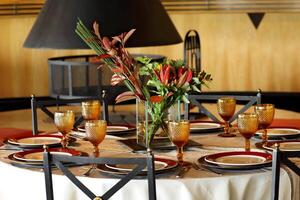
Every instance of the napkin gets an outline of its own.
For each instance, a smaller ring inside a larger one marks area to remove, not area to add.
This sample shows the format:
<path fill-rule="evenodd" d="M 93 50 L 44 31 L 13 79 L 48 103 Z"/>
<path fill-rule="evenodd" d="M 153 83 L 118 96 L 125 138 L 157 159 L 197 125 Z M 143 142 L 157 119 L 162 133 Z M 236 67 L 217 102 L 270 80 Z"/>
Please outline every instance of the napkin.
<path fill-rule="evenodd" d="M 271 124 L 269 128 L 277 128 L 275 127 L 279 128 L 282 127 L 287 128 L 291 128 L 300 129 L 300 119 L 274 119 L 272 124 Z"/>
<path fill-rule="evenodd" d="M 32 130 L 25 129 L 13 128 L 0 128 L 0 147 L 3 143 L 3 141 L 9 138 L 13 138 L 24 137 L 31 136 L 33 135 Z"/>

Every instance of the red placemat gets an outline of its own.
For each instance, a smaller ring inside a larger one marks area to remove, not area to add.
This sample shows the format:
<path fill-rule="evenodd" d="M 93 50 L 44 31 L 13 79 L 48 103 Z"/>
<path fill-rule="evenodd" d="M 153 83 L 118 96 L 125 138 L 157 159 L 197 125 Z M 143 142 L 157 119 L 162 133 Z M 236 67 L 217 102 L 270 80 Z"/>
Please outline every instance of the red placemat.
<path fill-rule="evenodd" d="M 11 128 L 0 128 L 0 147 L 3 143 L 3 141 L 9 138 L 16 138 L 21 137 L 32 136 L 32 130 L 25 129 Z"/>
<path fill-rule="evenodd" d="M 270 127 L 274 128 L 278 127 L 277 128 L 281 127 L 288 128 L 293 128 L 300 129 L 300 119 L 274 119 L 272 125 L 271 123 Z"/>

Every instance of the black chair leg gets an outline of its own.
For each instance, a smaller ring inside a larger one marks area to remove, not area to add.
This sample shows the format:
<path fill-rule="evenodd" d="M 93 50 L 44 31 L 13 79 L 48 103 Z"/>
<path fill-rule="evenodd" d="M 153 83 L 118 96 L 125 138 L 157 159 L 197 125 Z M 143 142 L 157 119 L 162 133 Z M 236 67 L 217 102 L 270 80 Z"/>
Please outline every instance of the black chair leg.
<path fill-rule="evenodd" d="M 279 192 L 280 174 L 280 161 L 279 163 L 280 156 L 280 152 L 278 150 L 278 146 L 273 152 L 273 157 L 272 164 L 273 162 L 272 169 L 272 190 L 271 199 L 274 200 L 278 200 L 279 196 Z"/>

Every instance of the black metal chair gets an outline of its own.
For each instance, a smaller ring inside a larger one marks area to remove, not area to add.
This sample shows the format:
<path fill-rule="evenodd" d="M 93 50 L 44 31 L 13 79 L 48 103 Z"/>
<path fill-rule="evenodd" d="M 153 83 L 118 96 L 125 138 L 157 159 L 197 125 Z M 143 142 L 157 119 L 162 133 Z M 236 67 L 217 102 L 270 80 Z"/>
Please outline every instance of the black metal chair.
<path fill-rule="evenodd" d="M 108 122 L 109 124 L 108 105 L 106 98 L 106 92 L 102 90 L 102 95 L 97 97 L 91 97 L 72 99 L 60 99 L 58 96 L 57 99 L 49 100 L 39 100 L 33 95 L 31 95 L 31 105 L 32 119 L 32 123 L 33 135 L 39 134 L 38 133 L 38 126 L 37 111 L 38 107 L 40 109 L 47 115 L 52 119 L 54 119 L 54 113 L 50 111 L 47 107 L 55 106 L 68 105 L 72 105 L 79 104 L 84 101 L 95 100 L 99 100 L 102 104 L 102 118 Z M 81 116 L 75 120 L 74 127 L 78 127 L 83 120 L 83 117 Z"/>
<path fill-rule="evenodd" d="M 91 199 L 96 200 L 107 200 L 131 180 L 135 178 L 147 166 L 147 176 L 148 186 L 149 200 L 156 200 L 155 172 L 154 165 L 154 157 L 152 153 L 148 152 L 145 156 L 141 157 L 132 158 L 111 158 L 101 157 L 99 158 L 89 157 L 71 156 L 50 154 L 49 151 L 45 150 L 44 155 L 44 165 L 43 163 L 44 171 L 46 188 L 46 192 L 47 200 L 53 200 L 54 198 L 53 192 L 52 169 L 53 165 L 54 165 L 63 172 L 64 175 L 83 192 Z M 101 196 L 97 196 L 91 191 L 80 181 L 76 177 L 65 165 L 64 163 L 94 164 L 132 164 L 137 166 L 131 171 L 123 177 L 112 187 Z"/>
<path fill-rule="evenodd" d="M 201 47 L 200 38 L 198 32 L 195 30 L 190 30 L 186 33 L 184 41 L 184 60 L 187 65 L 195 69 L 196 73 L 199 73 L 201 70 Z"/>
<path fill-rule="evenodd" d="M 241 109 L 237 111 L 234 115 L 229 121 L 230 123 L 234 121 L 237 117 L 239 114 L 244 112 L 252 106 L 252 105 L 261 103 L 261 90 L 258 90 L 257 94 L 252 96 L 250 95 L 244 96 L 246 95 L 231 95 L 225 94 L 227 95 L 221 94 L 205 94 L 189 95 L 188 98 L 192 105 L 197 106 L 199 109 L 199 113 L 195 113 L 198 114 L 203 114 L 211 119 L 215 122 L 220 122 L 220 120 L 201 103 L 206 100 L 211 100 L 215 102 L 220 98 L 225 96 L 229 96 L 234 98 L 239 102 L 246 102 L 246 103 Z M 189 104 L 185 104 L 184 115 L 185 115 L 185 119 L 190 119 L 190 114 Z"/>
<path fill-rule="evenodd" d="M 300 150 L 296 151 L 281 151 L 279 146 L 276 142 L 275 147 L 275 148 L 273 151 L 272 170 L 272 200 L 278 200 L 279 196 L 279 192 L 280 172 L 280 165 L 283 164 L 284 164 L 299 176 L 300 176 L 300 167 L 298 166 L 289 159 L 290 158 L 300 158 Z"/>

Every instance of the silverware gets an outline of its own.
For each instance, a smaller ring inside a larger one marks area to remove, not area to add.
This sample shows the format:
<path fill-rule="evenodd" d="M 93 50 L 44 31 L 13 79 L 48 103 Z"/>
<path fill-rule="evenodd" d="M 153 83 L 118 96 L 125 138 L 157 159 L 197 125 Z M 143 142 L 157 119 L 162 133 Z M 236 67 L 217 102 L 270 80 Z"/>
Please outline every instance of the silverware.
<path fill-rule="evenodd" d="M 198 164 L 194 162 L 192 165 L 194 169 L 202 171 L 210 172 L 215 174 L 219 176 L 222 176 L 223 174 L 215 170 L 209 168 L 205 168 Z"/>
<path fill-rule="evenodd" d="M 86 172 L 81 175 L 86 176 L 88 176 L 86 177 L 90 176 L 90 175 L 93 170 L 97 170 L 97 166 L 93 164 Z"/>
<path fill-rule="evenodd" d="M 186 173 L 191 169 L 192 165 L 189 165 L 185 166 L 180 166 L 180 170 L 178 172 L 176 176 L 176 178 L 183 178 Z"/>
<path fill-rule="evenodd" d="M 0 150 L 13 151 L 20 151 L 22 149 L 14 148 L 0 148 Z"/>

